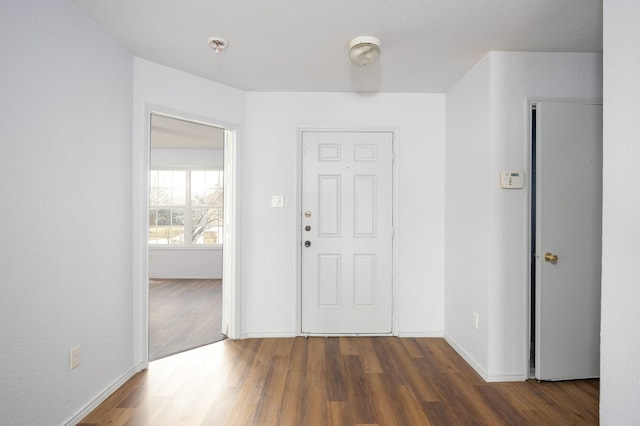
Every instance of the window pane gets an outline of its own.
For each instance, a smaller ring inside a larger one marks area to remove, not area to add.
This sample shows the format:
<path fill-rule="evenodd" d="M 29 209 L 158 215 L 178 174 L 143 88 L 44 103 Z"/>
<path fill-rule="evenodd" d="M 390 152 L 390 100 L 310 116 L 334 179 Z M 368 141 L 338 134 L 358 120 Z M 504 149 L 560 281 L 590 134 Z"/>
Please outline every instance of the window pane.
<path fill-rule="evenodd" d="M 221 244 L 222 226 L 222 221 L 221 208 L 210 208 L 206 209 L 202 208 L 192 209 L 192 231 L 191 240 L 192 244 Z"/>
<path fill-rule="evenodd" d="M 149 244 L 161 245 L 220 244 L 222 233 L 222 208 L 223 202 L 222 171 L 216 170 L 151 170 L 150 174 L 149 211 Z M 188 195 L 189 185 L 192 191 Z"/>
<path fill-rule="evenodd" d="M 208 205 L 213 206 L 222 206 L 223 204 L 224 197 L 223 196 L 223 190 L 220 188 L 212 190 L 207 194 L 207 197 Z"/>
<path fill-rule="evenodd" d="M 151 206 L 155 206 L 159 205 L 159 192 L 158 188 L 152 187 L 150 189 L 150 198 L 149 202 Z"/>
<path fill-rule="evenodd" d="M 185 198 L 186 188 L 182 187 L 183 188 L 175 188 L 172 190 L 172 194 L 171 205 L 174 206 L 184 206 L 186 201 Z"/>
<path fill-rule="evenodd" d="M 207 183 L 209 187 L 213 187 L 222 188 L 223 184 L 222 179 L 222 171 L 207 171 Z"/>
<path fill-rule="evenodd" d="M 153 188 L 158 186 L 158 171 L 156 170 L 151 170 L 150 173 L 150 187 Z"/>
<path fill-rule="evenodd" d="M 173 171 L 159 170 L 158 173 L 158 187 L 171 187 L 172 185 Z"/>
<path fill-rule="evenodd" d="M 149 244 L 157 244 L 157 228 L 156 226 L 157 222 L 157 210 L 153 209 L 150 209 L 149 214 Z"/>
<path fill-rule="evenodd" d="M 184 189 L 186 186 L 186 176 L 187 172 L 185 171 L 173 171 L 173 182 L 172 187 L 178 189 L 176 188 L 180 188 Z"/>
<path fill-rule="evenodd" d="M 157 224 L 156 221 L 156 217 L 157 211 L 154 209 L 150 209 L 149 214 L 149 224 L 150 226 L 154 226 Z"/>
<path fill-rule="evenodd" d="M 160 226 L 169 226 L 171 221 L 170 216 L 171 218 L 170 210 L 166 209 L 161 209 L 157 211 L 157 225 Z"/>
<path fill-rule="evenodd" d="M 191 171 L 191 182 L 192 192 L 195 191 L 201 191 L 205 186 L 205 181 L 206 171 L 198 170 L 195 170 Z"/>
<path fill-rule="evenodd" d="M 205 204 L 204 197 L 204 190 L 202 189 L 193 189 L 192 187 L 191 197 L 191 201 L 192 205 L 199 206 L 201 206 Z"/>
<path fill-rule="evenodd" d="M 186 193 L 186 171 L 157 170 L 152 172 L 150 184 L 150 204 L 161 206 L 184 206 Z"/>

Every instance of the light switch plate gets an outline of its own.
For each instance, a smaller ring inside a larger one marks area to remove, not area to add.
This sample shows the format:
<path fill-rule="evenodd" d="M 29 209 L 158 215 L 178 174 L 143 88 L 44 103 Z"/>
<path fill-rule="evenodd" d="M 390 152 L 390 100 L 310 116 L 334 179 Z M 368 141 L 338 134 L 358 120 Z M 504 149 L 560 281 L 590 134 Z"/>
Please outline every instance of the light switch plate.
<path fill-rule="evenodd" d="M 271 198 L 271 207 L 274 208 L 283 208 L 284 206 L 284 200 L 283 195 L 272 195 Z"/>

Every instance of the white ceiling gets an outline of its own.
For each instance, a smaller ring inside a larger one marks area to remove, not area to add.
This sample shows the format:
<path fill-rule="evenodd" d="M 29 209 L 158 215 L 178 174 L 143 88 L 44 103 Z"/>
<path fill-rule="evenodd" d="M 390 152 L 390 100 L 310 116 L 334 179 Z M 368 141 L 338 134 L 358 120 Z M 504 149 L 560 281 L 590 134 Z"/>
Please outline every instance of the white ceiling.
<path fill-rule="evenodd" d="M 244 90 L 253 91 L 366 91 L 443 93 L 489 51 L 537 51 L 602 52 L 602 0 L 172 0 L 73 0 L 77 5 L 137 56 Z M 372 66 L 361 68 L 353 66 L 348 60 L 348 43 L 354 36 L 373 35 L 382 41 L 382 59 Z M 207 44 L 210 36 L 224 37 L 229 43 L 228 49 L 216 54 Z"/>

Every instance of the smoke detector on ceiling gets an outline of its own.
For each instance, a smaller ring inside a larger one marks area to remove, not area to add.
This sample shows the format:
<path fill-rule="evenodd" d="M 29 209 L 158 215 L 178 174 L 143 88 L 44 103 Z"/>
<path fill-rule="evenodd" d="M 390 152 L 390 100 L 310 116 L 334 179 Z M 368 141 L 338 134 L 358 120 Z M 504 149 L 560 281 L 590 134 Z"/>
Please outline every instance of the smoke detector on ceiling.
<path fill-rule="evenodd" d="M 380 45 L 380 40 L 375 37 L 369 36 L 359 36 L 350 41 L 350 45 L 349 56 L 352 63 L 358 66 L 363 67 L 369 65 L 377 60 L 381 54 Z"/>
<path fill-rule="evenodd" d="M 208 40 L 210 47 L 214 49 L 216 53 L 218 53 L 222 50 L 223 50 L 228 46 L 228 42 L 224 39 L 220 37 L 210 37 Z"/>

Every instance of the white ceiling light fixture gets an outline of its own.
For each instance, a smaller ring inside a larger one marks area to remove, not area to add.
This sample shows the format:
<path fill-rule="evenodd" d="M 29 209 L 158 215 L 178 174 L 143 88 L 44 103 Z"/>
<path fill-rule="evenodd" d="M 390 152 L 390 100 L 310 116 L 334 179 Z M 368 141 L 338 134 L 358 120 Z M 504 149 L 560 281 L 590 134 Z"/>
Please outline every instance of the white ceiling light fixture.
<path fill-rule="evenodd" d="M 371 36 L 359 36 L 350 41 L 350 45 L 349 56 L 352 63 L 358 66 L 363 67 L 369 65 L 377 60 L 381 54 L 380 45 L 380 40 Z"/>
<path fill-rule="evenodd" d="M 223 50 L 227 47 L 229 43 L 224 39 L 220 37 L 210 37 L 208 40 L 210 47 L 214 49 L 216 53 L 218 53 L 222 50 Z"/>

